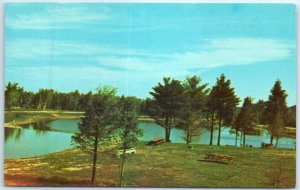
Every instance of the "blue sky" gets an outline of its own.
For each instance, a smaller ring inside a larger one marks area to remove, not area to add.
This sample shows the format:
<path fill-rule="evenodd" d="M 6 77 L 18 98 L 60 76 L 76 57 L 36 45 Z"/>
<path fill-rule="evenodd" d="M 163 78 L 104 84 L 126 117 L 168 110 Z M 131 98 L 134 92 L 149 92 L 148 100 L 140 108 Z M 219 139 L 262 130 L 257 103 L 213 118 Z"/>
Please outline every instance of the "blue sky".
<path fill-rule="evenodd" d="M 5 82 L 13 81 L 20 83 L 25 89 L 36 92 L 40 88 L 53 88 L 57 90 L 67 92 L 78 89 L 82 92 L 93 91 L 99 85 L 111 85 L 118 88 L 119 94 L 132 95 L 143 98 L 150 96 L 148 91 L 166 76 L 182 80 L 188 75 L 199 75 L 204 82 L 214 85 L 218 76 L 222 73 L 231 80 L 238 96 L 242 99 L 248 96 L 258 99 L 267 99 L 271 89 L 277 79 L 281 79 L 283 88 L 288 92 L 288 105 L 296 105 L 296 7 L 291 4 L 161 4 L 116 4 L 100 3 L 96 4 L 66 3 L 7 3 L 5 7 Z"/>

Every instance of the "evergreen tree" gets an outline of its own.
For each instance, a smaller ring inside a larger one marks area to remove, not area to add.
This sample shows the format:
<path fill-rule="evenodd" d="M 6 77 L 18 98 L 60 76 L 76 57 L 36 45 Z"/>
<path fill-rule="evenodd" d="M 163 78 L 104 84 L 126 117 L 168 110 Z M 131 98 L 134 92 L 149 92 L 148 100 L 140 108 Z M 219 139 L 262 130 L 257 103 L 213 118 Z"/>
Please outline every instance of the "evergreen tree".
<path fill-rule="evenodd" d="M 18 83 L 14 83 L 10 82 L 6 85 L 5 94 L 5 108 L 9 109 L 13 107 L 20 107 L 22 103 L 21 98 L 22 95 L 24 91 L 22 87 L 20 87 Z"/>
<path fill-rule="evenodd" d="M 263 100 L 259 100 L 255 105 L 254 103 L 254 107 L 253 107 L 255 115 L 256 115 L 256 123 L 259 124 L 264 124 L 264 118 L 263 120 L 264 111 L 266 106 L 266 102 Z"/>
<path fill-rule="evenodd" d="M 205 109 L 205 103 L 207 95 L 209 91 L 209 89 L 207 89 L 208 84 L 207 83 L 203 84 L 201 84 L 201 80 L 198 76 L 194 76 L 192 77 L 187 77 L 185 81 L 183 83 L 184 91 L 182 95 L 183 96 L 180 117 L 179 115 L 181 128 L 185 130 L 186 135 L 185 139 L 188 146 L 192 142 L 193 138 L 200 135 L 201 127 L 203 127 L 204 123 L 203 112 Z"/>
<path fill-rule="evenodd" d="M 152 88 L 154 92 L 150 92 L 150 93 L 154 98 L 154 107 L 155 109 L 153 115 L 152 115 L 157 123 L 165 129 L 165 140 L 170 143 L 170 138 L 171 130 L 176 124 L 176 117 L 178 116 L 180 107 L 181 107 L 182 98 L 182 94 L 184 90 L 182 85 L 180 81 L 169 78 L 163 78 L 163 84 L 159 83 L 158 84 L 158 85 Z"/>
<path fill-rule="evenodd" d="M 247 146 L 246 145 L 246 134 L 253 129 L 255 122 L 256 116 L 254 112 L 253 111 L 253 106 L 251 97 L 245 97 L 243 105 L 238 115 L 235 123 L 236 127 L 236 130 L 241 132 L 241 134 L 243 137 L 243 147 Z"/>
<path fill-rule="evenodd" d="M 93 161 L 91 183 L 95 185 L 97 159 L 98 147 L 112 134 L 115 129 L 115 119 L 118 115 L 117 114 L 116 107 L 117 103 L 114 94 L 114 92 L 110 91 L 103 91 L 99 89 L 98 93 L 93 99 L 92 104 L 88 105 L 88 106 L 85 112 L 85 116 L 81 120 L 79 124 L 79 131 L 72 136 L 72 140 L 75 145 L 79 148 L 85 151 L 88 151 L 92 153 Z"/>
<path fill-rule="evenodd" d="M 133 98 L 129 97 L 125 98 L 126 97 L 122 96 L 119 101 L 118 106 L 118 115 L 117 124 L 121 139 L 123 153 L 121 157 L 120 170 L 120 186 L 123 186 L 124 170 L 125 161 L 126 157 L 125 155 L 126 149 L 134 147 L 137 143 L 138 142 L 138 138 L 137 137 L 142 135 L 142 131 L 138 126 L 137 114 L 138 106 L 139 106 L 137 101 Z"/>
<path fill-rule="evenodd" d="M 218 121 L 218 140 L 217 145 L 220 145 L 221 135 L 221 127 L 225 125 L 231 125 L 232 123 L 236 107 L 240 101 L 238 97 L 235 95 L 234 88 L 231 87 L 231 81 L 225 79 L 225 75 L 223 73 L 217 80 L 216 84 L 213 87 L 210 93 L 208 101 L 208 110 L 216 115 L 216 117 Z"/>
<path fill-rule="evenodd" d="M 270 139 L 270 144 L 273 144 L 273 140 L 274 136 L 277 140 L 276 145 L 277 147 L 278 141 L 283 132 L 284 128 L 284 124 L 283 120 L 285 117 L 287 109 L 286 99 L 287 97 L 286 91 L 282 89 L 280 80 L 277 80 L 271 90 L 271 95 L 270 93 L 269 98 L 266 104 L 265 114 L 265 119 L 266 123 L 268 126 L 268 130 L 270 134 L 271 138 Z"/>

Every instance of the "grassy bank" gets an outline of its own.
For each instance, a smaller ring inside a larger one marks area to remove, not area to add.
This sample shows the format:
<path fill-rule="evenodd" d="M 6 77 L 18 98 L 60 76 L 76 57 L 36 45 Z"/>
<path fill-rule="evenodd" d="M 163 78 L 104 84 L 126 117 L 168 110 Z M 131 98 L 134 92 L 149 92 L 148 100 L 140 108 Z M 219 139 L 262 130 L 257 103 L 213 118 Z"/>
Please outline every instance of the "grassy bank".
<path fill-rule="evenodd" d="M 194 149 L 188 149 L 186 145 L 182 144 L 164 144 L 157 146 L 145 146 L 145 143 L 141 143 L 137 148 L 137 154 L 131 156 L 126 160 L 125 171 L 125 185 L 131 187 L 240 187 L 270 187 L 274 186 L 270 182 L 271 174 L 280 174 L 279 187 L 294 187 L 295 183 L 296 167 L 296 154 L 295 150 L 283 150 L 271 149 L 249 148 L 242 149 L 233 147 L 198 145 L 194 145 Z M 91 174 L 91 155 L 82 152 L 76 149 L 72 149 L 39 157 L 21 159 L 9 159 L 5 160 L 4 171 L 5 185 L 38 186 L 88 186 Z M 98 156 L 97 177 L 96 175 L 97 186 L 117 186 L 118 182 L 119 166 L 119 161 L 114 155 L 114 150 L 100 152 Z M 217 163 L 204 161 L 205 153 L 220 153 L 235 156 L 234 162 L 230 164 Z"/>
<path fill-rule="evenodd" d="M 5 111 L 5 127 L 18 127 L 21 125 L 27 124 L 44 120 L 49 120 L 49 121 L 57 119 L 74 119 L 79 118 L 84 115 L 84 112 L 64 111 L 55 111 L 48 110 L 44 111 Z"/>

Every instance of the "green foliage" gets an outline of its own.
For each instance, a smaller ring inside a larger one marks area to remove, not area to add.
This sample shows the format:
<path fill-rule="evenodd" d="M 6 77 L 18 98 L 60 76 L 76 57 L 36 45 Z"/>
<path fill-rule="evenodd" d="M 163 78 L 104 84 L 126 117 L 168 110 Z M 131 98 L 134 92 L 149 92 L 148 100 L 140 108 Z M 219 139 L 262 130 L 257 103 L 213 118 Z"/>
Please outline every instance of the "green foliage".
<path fill-rule="evenodd" d="M 234 116 L 236 108 L 240 100 L 239 99 L 235 94 L 234 90 L 235 89 L 230 86 L 231 85 L 231 81 L 225 79 L 225 75 L 223 73 L 217 80 L 215 86 L 213 86 L 208 98 L 208 102 L 207 104 L 208 108 L 208 112 L 215 115 L 218 120 L 219 124 L 218 145 L 220 145 L 221 131 L 221 127 L 224 125 L 232 125 L 232 123 Z"/>
<path fill-rule="evenodd" d="M 186 79 L 183 83 L 184 90 L 182 96 L 182 100 L 179 117 L 179 122 L 180 128 L 184 129 L 187 136 L 183 139 L 185 139 L 188 145 L 192 142 L 194 137 L 199 137 L 201 129 L 202 128 L 204 127 L 204 117 L 203 110 L 205 110 L 205 106 L 207 95 L 209 91 L 209 89 L 207 89 L 208 84 L 207 83 L 203 84 L 201 84 L 201 80 L 198 76 L 194 76 L 192 77 L 186 77 Z"/>
<path fill-rule="evenodd" d="M 22 102 L 22 100 L 21 98 L 24 91 L 22 87 L 21 86 L 20 88 L 18 83 L 13 83 L 9 82 L 6 87 L 5 92 L 5 108 L 9 109 L 15 107 L 19 107 Z"/>
<path fill-rule="evenodd" d="M 122 143 L 122 147 L 120 148 L 126 148 L 124 149 L 130 148 L 135 146 L 138 141 L 138 137 L 142 135 L 142 130 L 138 127 L 137 110 L 138 105 L 136 101 L 131 97 L 126 97 L 122 96 L 119 101 L 118 104 L 117 108 L 118 108 L 117 118 L 114 119 L 118 121 L 117 122 L 116 125 L 120 135 Z"/>
<path fill-rule="evenodd" d="M 215 112 L 217 116 L 218 119 L 222 121 L 224 125 L 231 125 L 236 107 L 238 104 L 240 100 L 239 99 L 235 94 L 234 88 L 231 87 L 231 81 L 226 79 L 224 74 L 223 74 L 218 78 L 217 79 L 217 83 L 213 87 L 210 93 L 208 101 L 208 105 L 209 109 Z"/>
<path fill-rule="evenodd" d="M 85 116 L 81 120 L 79 124 L 78 131 L 72 137 L 72 142 L 79 148 L 85 151 L 92 152 L 93 156 L 93 168 L 91 182 L 93 184 L 95 183 L 96 167 L 97 156 L 98 148 L 99 144 L 106 142 L 106 139 L 109 138 L 115 129 L 115 119 L 118 115 L 117 114 L 117 104 L 115 96 L 112 95 L 111 91 L 103 91 L 93 97 L 92 103 L 88 106 L 85 112 Z"/>
<path fill-rule="evenodd" d="M 256 117 L 256 123 L 259 124 L 263 124 L 265 123 L 264 118 L 264 111 L 266 107 L 266 102 L 264 100 L 260 100 L 255 104 L 253 106 L 253 112 L 255 113 Z"/>
<path fill-rule="evenodd" d="M 94 147 L 96 142 L 99 143 L 107 138 L 111 133 L 114 129 L 115 119 L 117 116 L 117 111 L 116 109 L 117 103 L 112 95 L 107 95 L 101 94 L 103 95 L 94 96 L 91 104 L 87 108 L 85 112 L 85 116 L 81 120 L 79 124 L 79 131 L 72 136 L 72 141 L 76 144 L 78 148 L 85 150 L 92 150 L 89 148 Z"/>
<path fill-rule="evenodd" d="M 245 147 L 246 138 L 246 134 L 252 130 L 255 125 L 256 117 L 256 116 L 253 110 L 254 108 L 253 104 L 252 103 L 252 98 L 250 97 L 246 97 L 244 100 L 243 105 L 238 115 L 237 116 L 234 126 L 236 127 L 234 128 L 236 132 L 241 132 L 243 136 L 243 146 Z"/>
<path fill-rule="evenodd" d="M 105 86 L 98 86 L 96 90 L 97 94 L 100 95 L 104 95 L 115 96 L 117 92 L 117 88 L 107 85 L 103 85 Z"/>
<path fill-rule="evenodd" d="M 118 113 L 117 122 L 118 130 L 120 134 L 122 144 L 121 144 L 123 152 L 123 153 L 121 157 L 120 182 L 120 186 L 123 186 L 124 170 L 125 160 L 126 158 L 125 153 L 126 149 L 131 148 L 136 146 L 138 141 L 138 136 L 142 136 L 142 131 L 138 126 L 137 113 L 137 109 L 138 103 L 135 98 L 122 96 L 119 101 L 118 104 Z"/>
<path fill-rule="evenodd" d="M 286 126 L 296 127 L 296 106 L 297 105 L 293 106 L 287 109 L 286 118 L 285 117 L 286 122 Z"/>
<path fill-rule="evenodd" d="M 178 80 L 173 79 L 169 78 L 163 78 L 163 84 L 159 83 L 154 87 L 153 88 L 153 92 L 149 92 L 154 98 L 154 111 L 153 115 L 152 115 L 158 124 L 165 128 L 165 139 L 168 143 L 170 140 L 170 133 L 172 128 L 176 126 L 176 120 L 175 122 L 176 117 L 179 113 L 179 108 L 180 110 L 182 100 L 182 96 L 184 89 L 180 81 Z"/>
<path fill-rule="evenodd" d="M 273 141 L 273 137 L 277 137 L 277 140 L 281 135 L 282 137 L 282 133 L 284 125 L 283 119 L 286 117 L 287 108 L 286 101 L 287 96 L 286 91 L 282 89 L 280 80 L 277 80 L 271 90 L 271 94 L 269 95 L 269 99 L 266 104 L 265 112 L 264 112 L 266 124 L 268 125 L 268 130 L 271 136 L 270 142 L 272 145 Z"/>

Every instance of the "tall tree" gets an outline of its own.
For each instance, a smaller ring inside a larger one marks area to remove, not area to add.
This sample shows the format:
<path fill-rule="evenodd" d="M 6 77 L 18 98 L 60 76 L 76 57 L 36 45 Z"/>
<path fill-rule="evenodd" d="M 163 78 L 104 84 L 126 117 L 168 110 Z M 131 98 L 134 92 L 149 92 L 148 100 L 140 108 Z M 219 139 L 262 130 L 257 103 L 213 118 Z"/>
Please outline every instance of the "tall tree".
<path fill-rule="evenodd" d="M 297 119 L 296 114 L 296 105 L 295 105 L 291 107 L 290 106 L 287 110 L 286 121 L 286 126 L 293 127 L 295 128 L 296 126 L 296 117 Z"/>
<path fill-rule="evenodd" d="M 92 92 L 88 92 L 88 93 L 81 96 L 78 103 L 78 109 L 81 110 L 86 110 L 89 104 L 90 106 L 92 99 L 93 95 Z"/>
<path fill-rule="evenodd" d="M 52 100 L 54 91 L 53 89 L 40 89 L 38 93 L 37 93 L 39 98 L 38 109 L 43 109 L 43 110 L 47 109 L 49 105 L 51 105 Z"/>
<path fill-rule="evenodd" d="M 252 106 L 254 106 L 253 109 L 255 110 L 253 110 L 256 116 L 256 123 L 259 124 L 264 124 L 263 115 L 264 115 L 264 111 L 266 106 L 266 102 L 263 100 L 258 100 L 258 102 L 257 103 Z"/>
<path fill-rule="evenodd" d="M 163 78 L 163 84 L 160 83 L 159 82 L 157 86 L 153 87 L 154 92 L 150 92 L 150 93 L 154 98 L 155 110 L 152 116 L 156 121 L 158 124 L 162 126 L 165 130 L 165 140 L 170 143 L 170 138 L 171 130 L 176 124 L 176 117 L 178 114 L 179 110 L 181 106 L 182 92 L 183 94 L 184 89 L 180 81 L 178 80 L 173 79 L 169 78 Z"/>
<path fill-rule="evenodd" d="M 124 170 L 126 155 L 125 157 L 126 149 L 134 147 L 137 143 L 138 142 L 138 138 L 137 137 L 142 135 L 142 130 L 138 127 L 137 112 L 139 109 L 139 104 L 136 100 L 135 98 L 122 96 L 119 101 L 118 106 L 118 119 L 117 124 L 121 139 L 123 153 L 121 157 L 120 170 L 120 186 L 123 186 L 124 174 Z"/>
<path fill-rule="evenodd" d="M 10 109 L 12 107 L 20 107 L 22 103 L 21 101 L 21 97 L 23 92 L 24 91 L 22 87 L 20 87 L 18 83 L 14 83 L 10 82 L 6 85 L 5 94 L 5 108 Z"/>
<path fill-rule="evenodd" d="M 220 145 L 221 135 L 221 127 L 225 125 L 231 125 L 236 107 L 240 101 L 238 97 L 235 95 L 234 88 L 231 87 L 231 81 L 225 79 L 225 75 L 221 73 L 221 75 L 217 80 L 215 86 L 213 86 L 209 96 L 208 103 L 208 107 L 210 111 L 216 114 L 216 117 L 218 121 L 218 140 L 217 145 Z"/>
<path fill-rule="evenodd" d="M 246 97 L 244 100 L 243 105 L 237 117 L 235 124 L 237 129 L 243 134 L 240 135 L 243 135 L 243 147 L 247 146 L 246 145 L 246 134 L 253 129 L 255 122 L 256 116 L 253 110 L 252 98 L 250 97 Z"/>
<path fill-rule="evenodd" d="M 181 113 L 179 114 L 180 122 L 181 127 L 185 130 L 186 136 L 185 140 L 189 147 L 193 139 L 193 137 L 199 136 L 200 134 L 201 127 L 203 127 L 204 120 L 203 115 L 204 115 L 203 111 L 205 110 L 205 103 L 207 95 L 209 91 L 209 89 L 207 89 L 208 83 L 202 84 L 201 85 L 201 81 L 200 77 L 194 76 L 190 77 L 186 77 L 186 79 L 183 83 L 184 90 L 182 96 L 183 96 L 181 110 L 180 108 Z"/>
<path fill-rule="evenodd" d="M 277 80 L 271 90 L 271 95 L 270 93 L 269 98 L 266 104 L 265 115 L 266 124 L 268 125 L 268 130 L 270 134 L 270 144 L 273 144 L 273 138 L 276 137 L 278 142 L 284 128 L 284 124 L 283 120 L 287 110 L 287 105 L 286 100 L 287 96 L 286 91 L 282 89 L 280 80 Z M 277 145 L 279 143 L 276 143 L 276 147 Z"/>
<path fill-rule="evenodd" d="M 79 131 L 72 136 L 72 140 L 77 147 L 85 151 L 88 151 L 92 153 L 93 160 L 92 165 L 92 172 L 91 183 L 95 185 L 96 169 L 98 148 L 101 142 L 104 142 L 112 133 L 115 129 L 114 121 L 117 116 L 116 106 L 117 104 L 116 99 L 113 91 L 106 91 L 99 88 L 97 95 L 95 95 L 93 99 L 92 104 L 88 105 L 88 106 L 85 112 L 85 116 L 81 120 L 79 124 Z"/>
<path fill-rule="evenodd" d="M 206 128 L 210 131 L 210 138 L 209 145 L 213 145 L 213 135 L 216 123 L 216 114 L 213 108 L 212 110 L 212 107 L 206 106 L 206 110 L 204 111 L 205 119 L 206 122 L 205 123 Z M 208 101 L 207 104 L 209 101 L 210 97 L 208 97 Z"/>
<path fill-rule="evenodd" d="M 142 115 L 146 115 L 151 116 L 154 111 L 154 100 L 150 98 L 146 98 L 145 100 L 142 100 L 140 107 L 140 112 Z"/>

